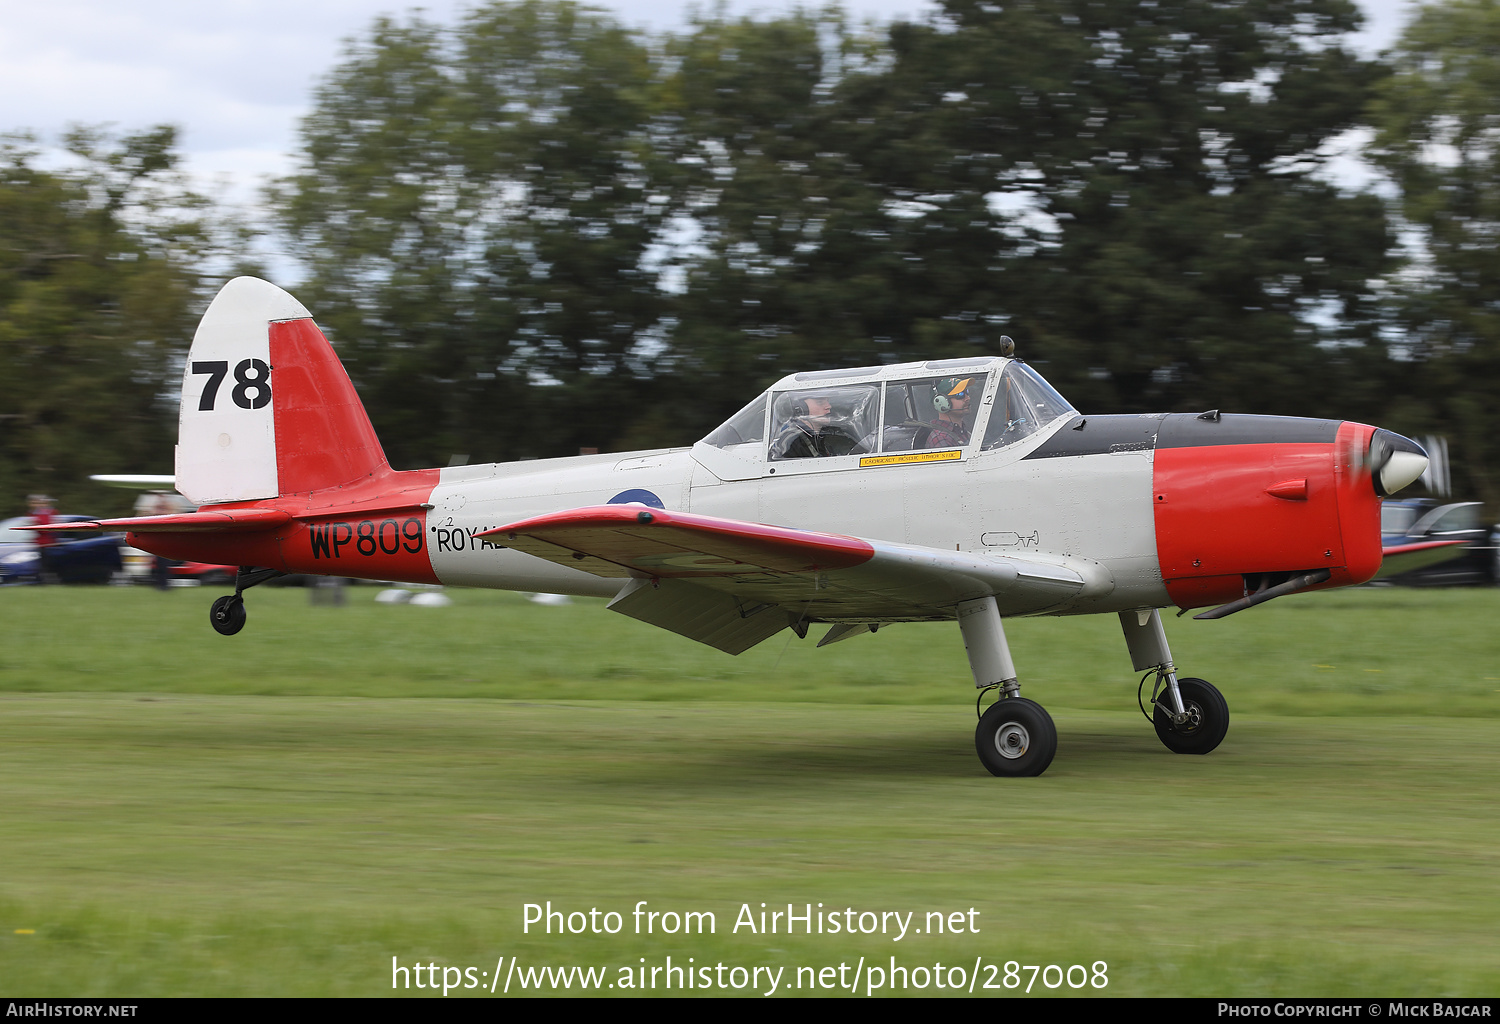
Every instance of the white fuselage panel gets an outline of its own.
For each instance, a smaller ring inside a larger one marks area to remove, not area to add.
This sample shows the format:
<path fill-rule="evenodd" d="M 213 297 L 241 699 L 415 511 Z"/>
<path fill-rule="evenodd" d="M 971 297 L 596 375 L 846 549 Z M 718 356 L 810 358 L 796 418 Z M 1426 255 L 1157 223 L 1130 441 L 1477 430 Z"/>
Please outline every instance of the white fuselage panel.
<path fill-rule="evenodd" d="M 689 449 L 605 455 L 445 469 L 432 496 L 428 538 L 434 570 L 443 583 L 607 597 L 617 595 L 623 583 L 503 548 L 503 540 L 475 540 L 482 531 L 531 517 L 573 508 L 631 501 L 696 514 L 936 548 L 1090 564 L 1095 582 L 1058 612 L 1098 612 L 1170 604 L 1158 567 L 1152 495 L 1153 452 L 1148 451 L 1027 459 L 1051 431 L 1043 431 L 1019 445 L 945 462 L 860 467 L 858 457 L 843 457 L 777 474 L 768 466 L 752 477 L 735 465 L 727 480 L 712 470 L 725 460 L 700 459 Z"/>

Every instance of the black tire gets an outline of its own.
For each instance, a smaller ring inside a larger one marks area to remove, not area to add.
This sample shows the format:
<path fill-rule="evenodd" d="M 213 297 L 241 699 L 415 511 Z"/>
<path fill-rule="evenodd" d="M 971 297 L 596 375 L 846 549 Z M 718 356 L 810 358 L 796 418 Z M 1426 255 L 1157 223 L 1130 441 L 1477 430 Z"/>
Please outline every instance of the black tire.
<path fill-rule="evenodd" d="M 235 635 L 245 626 L 247 616 L 242 598 L 236 595 L 218 598 L 211 606 L 210 618 L 213 628 L 222 635 Z"/>
<path fill-rule="evenodd" d="M 1195 678 L 1178 679 L 1179 692 L 1192 719 L 1181 725 L 1175 725 L 1169 712 L 1162 705 L 1170 699 L 1165 692 L 1159 695 L 1153 713 L 1153 723 L 1158 736 L 1164 745 L 1175 753 L 1186 754 L 1207 754 L 1220 744 L 1227 733 L 1229 718 L 1227 703 L 1220 691 L 1203 679 Z"/>
<path fill-rule="evenodd" d="M 1032 777 L 1041 775 L 1051 763 L 1056 753 L 1057 737 L 1055 725 L 1046 710 L 1033 701 L 1018 696 L 1000 700 L 985 711 L 976 730 L 976 748 L 979 758 L 989 772 L 997 777 Z"/>

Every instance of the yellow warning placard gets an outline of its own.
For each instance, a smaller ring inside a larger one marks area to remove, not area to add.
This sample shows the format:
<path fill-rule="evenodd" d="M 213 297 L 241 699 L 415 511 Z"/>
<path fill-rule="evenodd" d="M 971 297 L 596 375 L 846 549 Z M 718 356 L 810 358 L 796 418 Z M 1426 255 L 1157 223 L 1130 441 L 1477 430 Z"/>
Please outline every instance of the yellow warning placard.
<path fill-rule="evenodd" d="M 960 449 L 947 451 L 884 455 L 861 457 L 859 464 L 861 468 L 905 464 L 959 460 L 962 454 Z"/>

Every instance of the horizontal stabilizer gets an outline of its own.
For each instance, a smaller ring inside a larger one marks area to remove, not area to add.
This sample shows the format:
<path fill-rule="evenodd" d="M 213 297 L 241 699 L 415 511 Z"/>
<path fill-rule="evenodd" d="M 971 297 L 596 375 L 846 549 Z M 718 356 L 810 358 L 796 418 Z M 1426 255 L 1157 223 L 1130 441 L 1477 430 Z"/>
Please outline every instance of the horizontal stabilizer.
<path fill-rule="evenodd" d="M 135 490 L 169 490 L 175 488 L 175 475 L 147 474 L 97 474 L 89 476 L 90 480 L 110 486 Z"/>
<path fill-rule="evenodd" d="M 291 514 L 280 509 L 247 508 L 91 521 L 22 528 L 36 530 L 103 530 L 148 533 L 232 532 L 260 530 L 273 528 L 291 520 Z"/>

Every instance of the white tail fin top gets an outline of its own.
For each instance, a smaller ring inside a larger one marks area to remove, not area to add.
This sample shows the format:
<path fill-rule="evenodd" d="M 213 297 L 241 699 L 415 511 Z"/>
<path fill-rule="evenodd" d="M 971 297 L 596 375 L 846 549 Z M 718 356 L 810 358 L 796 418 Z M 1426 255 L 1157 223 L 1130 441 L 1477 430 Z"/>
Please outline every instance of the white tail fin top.
<path fill-rule="evenodd" d="M 176 486 L 192 502 L 202 504 L 270 498 L 279 495 L 274 409 L 271 397 L 270 323 L 309 318 L 311 313 L 286 291 L 256 278 L 240 277 L 223 286 L 199 324 L 184 371 L 176 462 Z"/>

